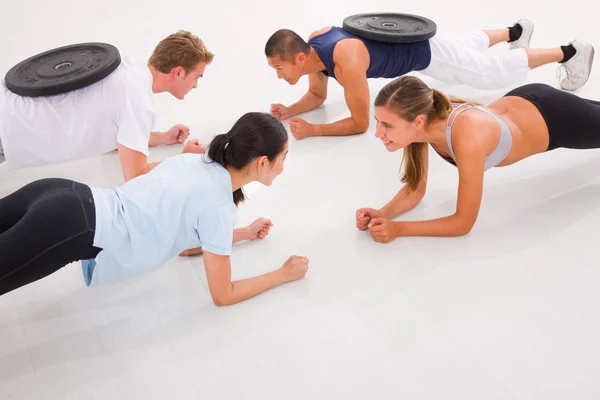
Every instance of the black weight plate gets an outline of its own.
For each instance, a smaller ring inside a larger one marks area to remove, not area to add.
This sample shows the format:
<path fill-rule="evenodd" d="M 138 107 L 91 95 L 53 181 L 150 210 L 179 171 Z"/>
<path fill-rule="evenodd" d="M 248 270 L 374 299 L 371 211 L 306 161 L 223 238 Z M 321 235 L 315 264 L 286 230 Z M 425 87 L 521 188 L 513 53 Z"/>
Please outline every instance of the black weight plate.
<path fill-rule="evenodd" d="M 19 95 L 33 97 L 61 94 L 88 86 L 105 78 L 117 68 L 121 62 L 120 54 L 117 48 L 109 44 L 101 43 L 81 43 L 58 48 L 41 53 L 22 61 L 9 70 L 5 78 L 5 84 L 10 91 Z"/>
<path fill-rule="evenodd" d="M 350 16 L 344 19 L 343 24 L 343 29 L 347 32 L 363 38 L 382 42 L 401 43 L 410 43 L 422 41 L 429 39 L 436 34 L 437 26 L 432 20 L 417 15 L 393 13 L 369 13 Z"/>

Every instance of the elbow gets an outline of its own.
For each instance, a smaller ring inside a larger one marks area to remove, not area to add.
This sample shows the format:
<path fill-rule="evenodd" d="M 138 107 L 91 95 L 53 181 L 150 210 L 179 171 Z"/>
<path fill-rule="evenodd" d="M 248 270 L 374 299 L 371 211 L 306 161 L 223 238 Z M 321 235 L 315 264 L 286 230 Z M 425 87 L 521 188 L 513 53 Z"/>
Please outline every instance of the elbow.
<path fill-rule="evenodd" d="M 212 298 L 214 305 L 221 307 L 231 305 L 231 303 L 228 299 L 223 296 L 217 296 L 213 295 Z"/>
<path fill-rule="evenodd" d="M 228 306 L 234 304 L 232 292 L 231 290 L 228 291 L 224 290 L 220 292 L 211 292 L 211 296 L 214 304 L 219 307 Z"/>
<path fill-rule="evenodd" d="M 322 92 L 308 89 L 310 90 L 309 91 L 312 95 L 317 107 L 321 106 L 326 100 L 327 98 L 327 94 L 326 92 Z"/>
<path fill-rule="evenodd" d="M 458 230 L 458 232 L 454 235 L 457 237 L 465 236 L 469 234 L 472 228 L 473 227 L 465 227 L 467 228 L 462 228 Z"/>
<path fill-rule="evenodd" d="M 368 130 L 369 126 L 369 121 L 368 119 L 366 120 L 355 120 L 356 124 L 356 133 L 360 134 L 364 133 Z"/>
<path fill-rule="evenodd" d="M 213 297 L 213 302 L 215 306 L 220 307 L 224 306 L 225 305 L 224 303 L 219 300 L 221 299 L 217 299 Z"/>
<path fill-rule="evenodd" d="M 455 230 L 455 235 L 453 236 L 464 236 L 468 235 L 471 231 L 475 224 L 475 220 L 468 219 L 462 218 L 459 217 Z"/>

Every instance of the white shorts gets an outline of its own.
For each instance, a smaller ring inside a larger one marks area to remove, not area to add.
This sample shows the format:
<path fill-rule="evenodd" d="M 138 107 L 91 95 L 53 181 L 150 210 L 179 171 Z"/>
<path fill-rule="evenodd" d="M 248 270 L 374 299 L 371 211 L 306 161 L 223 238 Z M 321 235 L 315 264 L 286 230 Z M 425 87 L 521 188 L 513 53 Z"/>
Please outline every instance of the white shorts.
<path fill-rule="evenodd" d="M 482 31 L 478 31 L 469 35 L 460 37 L 447 36 L 439 33 L 429 40 L 431 48 L 431 63 L 425 70 L 417 71 L 422 74 L 447 83 L 464 84 L 480 89 L 498 89 L 517 84 L 525 79 L 529 71 L 528 57 L 524 49 L 511 50 L 499 55 L 488 53 L 489 43 L 489 37 Z"/>

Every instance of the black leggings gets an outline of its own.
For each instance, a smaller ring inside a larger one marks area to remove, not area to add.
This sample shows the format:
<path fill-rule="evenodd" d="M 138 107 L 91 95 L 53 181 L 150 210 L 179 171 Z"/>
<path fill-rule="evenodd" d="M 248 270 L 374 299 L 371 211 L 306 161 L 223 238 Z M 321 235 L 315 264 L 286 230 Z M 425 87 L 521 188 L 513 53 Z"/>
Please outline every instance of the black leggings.
<path fill-rule="evenodd" d="M 561 91 L 545 84 L 528 84 L 509 91 L 505 96 L 517 96 L 528 100 L 536 106 L 545 121 L 549 131 L 549 146 L 547 150 L 552 150 L 558 148 L 581 149 L 593 149 L 600 148 L 600 102 L 583 98 L 568 92 Z"/>
<path fill-rule="evenodd" d="M 42 179 L 29 184 L 4 198 L 0 199 L 0 295 L 50 275 L 64 266 L 75 261 L 95 258 L 101 249 L 93 246 L 95 227 L 95 210 L 91 189 L 83 184 L 63 179 Z"/>

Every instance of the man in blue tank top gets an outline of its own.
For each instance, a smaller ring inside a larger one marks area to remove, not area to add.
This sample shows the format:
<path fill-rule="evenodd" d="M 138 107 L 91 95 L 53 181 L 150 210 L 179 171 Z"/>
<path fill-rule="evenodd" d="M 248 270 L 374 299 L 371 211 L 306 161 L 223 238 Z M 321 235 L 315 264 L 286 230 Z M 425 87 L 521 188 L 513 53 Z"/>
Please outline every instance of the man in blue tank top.
<path fill-rule="evenodd" d="M 415 71 L 447 83 L 466 84 L 479 89 L 500 89 L 523 81 L 527 76 L 529 70 L 552 62 L 559 62 L 565 78 L 559 83 L 564 90 L 576 90 L 586 82 L 590 73 L 594 51 L 592 45 L 586 42 L 575 40 L 566 45 L 550 49 L 532 49 L 528 47 L 534 29 L 531 21 L 521 19 L 511 27 L 503 29 L 479 31 L 460 37 L 446 36 L 438 32 L 432 39 L 413 43 L 388 43 L 365 39 L 349 33 L 338 27 L 326 27 L 312 33 L 307 43 L 295 32 L 285 29 L 278 30 L 267 40 L 265 52 L 269 65 L 276 70 L 279 79 L 283 79 L 294 86 L 304 74 L 309 76 L 309 90 L 297 103 L 286 107 L 281 104 L 271 104 L 271 114 L 281 120 L 312 110 L 322 105 L 326 99 L 328 77 L 334 78 L 343 88 L 345 100 L 352 116 L 332 123 L 316 125 L 299 118 L 291 118 L 290 129 L 295 138 L 302 139 L 311 136 L 336 136 L 363 133 L 368 129 L 370 121 L 370 98 L 368 78 L 393 78 Z M 509 42 L 510 51 L 501 54 L 489 54 L 486 49 L 502 42 Z"/>

